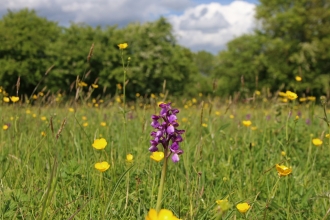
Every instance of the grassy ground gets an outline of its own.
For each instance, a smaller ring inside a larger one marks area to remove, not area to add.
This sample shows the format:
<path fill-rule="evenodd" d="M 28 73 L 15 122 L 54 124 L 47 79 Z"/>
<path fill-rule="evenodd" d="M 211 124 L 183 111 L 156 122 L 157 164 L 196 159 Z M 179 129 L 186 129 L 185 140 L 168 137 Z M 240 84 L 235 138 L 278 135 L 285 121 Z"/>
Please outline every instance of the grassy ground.
<path fill-rule="evenodd" d="M 330 143 L 326 135 L 330 132 L 326 123 L 320 118 L 324 117 L 323 107 L 317 102 L 311 101 L 298 104 L 298 100 L 290 103 L 265 102 L 258 100 L 243 104 L 230 104 L 216 99 L 203 102 L 201 97 L 195 100 L 173 102 L 179 110 L 178 119 L 181 128 L 186 130 L 181 146 L 184 151 L 180 161 L 175 164 L 170 161 L 166 178 L 163 207 L 171 210 L 182 219 L 328 219 L 330 204 Z M 162 161 L 158 163 L 150 159 L 149 145 L 151 128 L 151 115 L 160 112 L 156 104 L 146 105 L 141 101 L 137 101 L 129 106 L 126 126 L 119 104 L 110 104 L 105 101 L 96 108 L 87 105 L 73 106 L 74 112 L 69 111 L 70 105 L 60 107 L 56 104 L 38 104 L 32 105 L 18 103 L 2 103 L 0 111 L 2 125 L 8 125 L 8 129 L 0 131 L 0 219 L 6 219 L 107 219 L 144 219 L 150 207 L 155 209 Z M 280 178 L 275 168 L 275 164 L 282 164 L 292 168 L 292 174 Z M 216 200 L 226 199 L 231 203 L 230 208 L 220 216 Z M 108 144 L 104 150 L 97 150 L 92 147 L 94 139 L 104 137 Z M 94 163 L 106 160 L 111 165 L 108 170 L 102 173 L 94 168 Z M 236 203 L 247 202 L 251 207 L 247 213 L 241 214 L 236 208 Z M 323 140 L 322 146 L 314 146 L 312 141 L 315 137 Z M 133 162 L 127 162 L 125 156 L 130 153 L 134 156 Z M 247 127 L 242 124 L 242 120 L 250 120 L 253 124 Z"/>

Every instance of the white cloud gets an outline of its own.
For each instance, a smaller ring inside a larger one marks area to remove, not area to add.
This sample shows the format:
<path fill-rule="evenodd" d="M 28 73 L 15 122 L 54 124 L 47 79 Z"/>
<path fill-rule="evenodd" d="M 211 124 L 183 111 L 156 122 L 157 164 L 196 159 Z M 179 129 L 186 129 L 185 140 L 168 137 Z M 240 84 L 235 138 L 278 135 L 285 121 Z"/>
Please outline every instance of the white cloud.
<path fill-rule="evenodd" d="M 219 3 L 212 3 L 196 5 L 197 0 L 1 0 L 0 17 L 5 14 L 7 9 L 18 10 L 26 7 L 36 10 L 39 15 L 45 17 L 50 20 L 58 21 L 60 25 L 69 25 L 69 21 L 76 22 L 83 22 L 90 25 L 116 25 L 123 26 L 132 22 L 143 22 L 155 20 L 161 15 L 168 17 L 181 44 L 194 50 L 207 50 L 215 53 L 224 48 L 226 43 L 235 37 L 247 32 L 253 28 L 253 18 L 255 5 L 244 1 L 234 1 L 228 5 L 223 5 Z M 172 14 L 177 12 L 177 16 Z"/>
<path fill-rule="evenodd" d="M 170 16 L 169 19 L 173 26 L 180 43 L 181 44 L 194 50 L 199 50 L 203 49 L 208 51 L 217 52 L 225 47 L 226 43 L 236 37 L 252 30 L 254 26 L 254 13 L 255 5 L 244 1 L 234 1 L 228 5 L 222 5 L 219 3 L 202 4 L 188 9 L 181 15 Z"/>

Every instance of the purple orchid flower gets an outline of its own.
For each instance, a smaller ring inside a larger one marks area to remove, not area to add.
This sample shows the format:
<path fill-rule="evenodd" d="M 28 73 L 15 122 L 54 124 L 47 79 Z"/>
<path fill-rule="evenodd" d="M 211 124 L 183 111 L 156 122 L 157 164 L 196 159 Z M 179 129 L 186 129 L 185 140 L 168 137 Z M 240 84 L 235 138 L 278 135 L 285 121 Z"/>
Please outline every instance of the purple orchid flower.
<path fill-rule="evenodd" d="M 175 163 L 180 160 L 179 155 L 183 154 L 183 150 L 180 147 L 179 143 L 183 141 L 182 134 L 186 131 L 177 129 L 179 126 L 176 114 L 178 114 L 180 110 L 171 108 L 171 103 L 163 103 L 158 106 L 161 108 L 159 115 L 152 115 L 151 118 L 152 120 L 151 125 L 155 130 L 150 133 L 151 137 L 154 139 L 150 141 L 151 147 L 150 145 L 149 151 L 152 152 L 158 151 L 158 145 L 163 145 L 164 151 L 169 152 L 166 156 L 167 158 L 172 155 L 171 159 Z"/>

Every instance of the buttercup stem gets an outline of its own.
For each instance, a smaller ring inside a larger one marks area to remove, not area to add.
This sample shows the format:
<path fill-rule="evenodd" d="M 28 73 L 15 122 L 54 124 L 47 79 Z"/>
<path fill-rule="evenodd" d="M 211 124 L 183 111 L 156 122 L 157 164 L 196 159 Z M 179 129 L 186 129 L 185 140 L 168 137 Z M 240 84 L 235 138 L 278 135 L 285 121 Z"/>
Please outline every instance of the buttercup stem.
<path fill-rule="evenodd" d="M 158 191 L 157 201 L 156 208 L 157 213 L 161 210 L 161 206 L 162 200 L 164 189 L 165 179 L 167 167 L 168 158 L 166 156 L 168 152 L 167 153 L 167 149 L 165 149 L 164 153 L 165 157 L 163 165 L 162 170 L 161 176 L 160 183 Z"/>

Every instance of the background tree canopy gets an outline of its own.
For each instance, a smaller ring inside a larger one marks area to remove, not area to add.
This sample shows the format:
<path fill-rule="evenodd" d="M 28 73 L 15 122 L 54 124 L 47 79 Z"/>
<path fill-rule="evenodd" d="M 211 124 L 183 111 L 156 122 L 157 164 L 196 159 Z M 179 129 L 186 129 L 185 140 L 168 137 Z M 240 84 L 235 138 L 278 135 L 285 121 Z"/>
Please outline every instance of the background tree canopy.
<path fill-rule="evenodd" d="M 227 44 L 227 49 L 214 55 L 205 51 L 193 52 L 177 44 L 171 25 L 163 18 L 143 24 L 131 24 L 123 28 L 119 28 L 115 26 L 99 27 L 93 27 L 83 24 L 72 24 L 68 27 L 60 27 L 57 23 L 38 16 L 35 11 L 26 9 L 16 12 L 9 11 L 0 21 L 0 76 L 1 86 L 5 87 L 9 92 L 13 92 L 18 76 L 21 77 L 20 93 L 30 94 L 50 66 L 55 65 L 51 71 L 42 82 L 42 86 L 53 92 L 60 90 L 69 92 L 72 84 L 79 75 L 80 79 L 86 72 L 91 71 L 84 81 L 89 84 L 96 82 L 102 87 L 106 87 L 108 93 L 116 93 L 116 84 L 123 82 L 123 74 L 121 52 L 117 47 L 118 43 L 128 42 L 129 46 L 124 53 L 125 60 L 130 57 L 127 92 L 128 96 L 132 98 L 138 93 L 145 95 L 162 92 L 164 80 L 166 80 L 166 89 L 173 95 L 194 96 L 199 93 L 218 95 L 229 95 L 238 91 L 251 92 L 265 88 L 275 92 L 282 84 L 284 89 L 290 89 L 300 93 L 317 95 L 324 94 L 330 95 L 330 1 L 318 0 L 261 0 L 256 9 L 256 16 L 258 28 L 250 34 L 240 36 Z M 93 55 L 89 63 L 87 57 L 92 44 L 94 44 Z M 299 83 L 294 80 L 296 76 L 301 76 L 303 80 Z M 215 80 L 217 87 L 212 87 Z"/>

